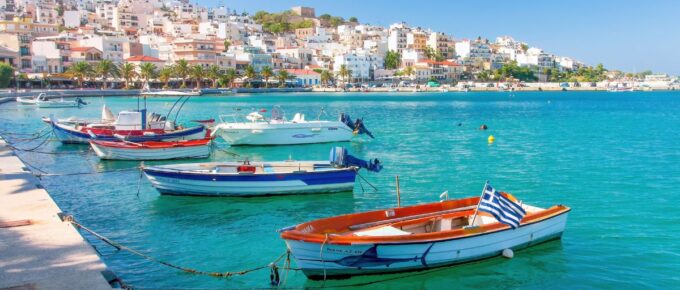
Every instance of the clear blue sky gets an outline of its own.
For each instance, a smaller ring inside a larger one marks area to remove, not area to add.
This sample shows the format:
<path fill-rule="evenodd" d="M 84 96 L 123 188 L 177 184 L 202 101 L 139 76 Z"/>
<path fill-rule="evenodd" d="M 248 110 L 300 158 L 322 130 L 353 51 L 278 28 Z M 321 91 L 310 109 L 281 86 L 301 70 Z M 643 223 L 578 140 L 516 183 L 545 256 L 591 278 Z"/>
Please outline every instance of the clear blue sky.
<path fill-rule="evenodd" d="M 239 12 L 246 11 L 252 14 L 260 10 L 275 12 L 299 5 L 314 7 L 318 15 L 327 13 L 348 18 L 355 15 L 362 23 L 384 25 L 404 21 L 413 26 L 419 26 L 451 34 L 457 39 L 479 37 L 492 39 L 501 35 L 509 35 L 555 54 L 572 57 L 592 65 L 602 63 L 609 68 L 627 71 L 640 71 L 648 69 L 680 76 L 680 1 L 664 0 L 629 1 L 580 0 L 568 1 L 482 1 L 373 0 L 299 0 L 295 1 L 285 0 L 197 0 L 200 5 L 212 7 L 221 3 Z"/>

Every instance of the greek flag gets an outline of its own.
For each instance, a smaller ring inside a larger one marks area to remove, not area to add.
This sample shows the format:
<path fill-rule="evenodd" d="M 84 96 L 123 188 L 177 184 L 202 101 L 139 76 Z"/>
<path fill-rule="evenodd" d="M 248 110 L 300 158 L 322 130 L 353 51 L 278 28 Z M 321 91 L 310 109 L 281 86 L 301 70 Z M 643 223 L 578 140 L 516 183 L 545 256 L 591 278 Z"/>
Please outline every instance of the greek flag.
<path fill-rule="evenodd" d="M 527 214 L 523 208 L 498 192 L 487 183 L 484 189 L 479 205 L 478 210 L 492 214 L 499 222 L 509 225 L 514 229 L 518 227 L 522 218 Z"/>

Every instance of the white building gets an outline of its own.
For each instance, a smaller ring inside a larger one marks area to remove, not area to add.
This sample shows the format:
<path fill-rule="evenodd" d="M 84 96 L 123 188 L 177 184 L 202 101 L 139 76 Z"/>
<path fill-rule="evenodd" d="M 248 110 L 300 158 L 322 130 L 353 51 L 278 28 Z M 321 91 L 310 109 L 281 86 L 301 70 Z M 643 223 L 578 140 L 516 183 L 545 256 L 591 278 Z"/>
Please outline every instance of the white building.
<path fill-rule="evenodd" d="M 390 26 L 388 40 L 388 49 L 391 51 L 396 51 L 402 53 L 405 48 L 406 50 L 407 44 L 407 35 L 410 30 L 405 23 L 398 23 Z"/>
<path fill-rule="evenodd" d="M 342 65 L 345 65 L 348 70 L 351 70 L 352 76 L 352 81 L 358 80 L 359 81 L 366 81 L 374 79 L 374 71 L 384 67 L 384 60 L 382 56 L 375 55 L 362 52 L 354 52 L 336 56 L 334 60 L 334 72 L 339 72 Z"/>
<path fill-rule="evenodd" d="M 64 27 L 69 28 L 73 28 L 81 26 L 82 14 L 80 10 L 67 10 L 69 11 L 64 11 L 63 18 L 63 22 Z"/>
<path fill-rule="evenodd" d="M 124 53 L 123 49 L 124 43 L 130 42 L 127 38 L 118 36 L 87 35 L 80 40 L 80 47 L 93 47 L 99 49 L 102 53 L 102 58 L 111 60 L 111 61 L 119 63 L 123 62 L 124 58 Z"/>

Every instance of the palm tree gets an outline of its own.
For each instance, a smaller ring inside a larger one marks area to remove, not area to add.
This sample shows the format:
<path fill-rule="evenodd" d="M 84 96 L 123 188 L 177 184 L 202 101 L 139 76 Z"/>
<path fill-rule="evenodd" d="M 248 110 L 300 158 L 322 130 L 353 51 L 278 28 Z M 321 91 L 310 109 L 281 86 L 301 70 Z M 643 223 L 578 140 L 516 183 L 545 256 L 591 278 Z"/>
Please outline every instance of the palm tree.
<path fill-rule="evenodd" d="M 352 71 L 349 69 L 347 69 L 347 66 L 343 64 L 342 66 L 341 64 L 338 74 L 338 76 L 346 83 L 348 78 L 352 75 Z"/>
<path fill-rule="evenodd" d="M 410 78 L 415 72 L 414 68 L 411 66 L 409 66 L 405 68 L 404 69 L 402 73 L 404 73 L 402 74 Z"/>
<path fill-rule="evenodd" d="M 90 64 L 86 62 L 82 61 L 74 64 L 70 67 L 68 68 L 67 73 L 72 77 L 76 79 L 80 88 L 83 88 L 83 80 L 91 74 L 92 70 L 92 68 Z"/>
<path fill-rule="evenodd" d="M 252 65 L 248 65 L 245 69 L 244 75 L 247 79 L 248 77 L 248 86 L 252 86 L 252 80 L 257 77 L 257 73 Z"/>
<path fill-rule="evenodd" d="M 285 87 L 286 83 L 286 81 L 293 78 L 295 76 L 291 74 L 286 70 L 282 69 L 281 71 L 280 69 L 276 77 L 279 83 L 280 88 L 281 87 Z"/>
<path fill-rule="evenodd" d="M 162 68 L 159 72 L 158 75 L 159 80 L 163 82 L 164 84 L 163 88 L 168 88 L 168 83 L 170 79 L 173 75 L 174 74 L 172 66 Z"/>
<path fill-rule="evenodd" d="M 325 70 L 323 71 L 322 71 L 320 75 L 320 79 L 321 83 L 325 86 L 328 86 L 329 82 L 332 81 L 333 77 L 332 73 L 329 72 L 331 71 Z"/>
<path fill-rule="evenodd" d="M 222 86 L 228 86 L 229 88 L 233 87 L 233 84 L 234 80 L 239 76 L 234 68 L 230 68 L 226 70 L 226 72 L 220 78 L 220 82 Z"/>
<path fill-rule="evenodd" d="M 262 68 L 261 74 L 264 79 L 265 83 L 265 88 L 269 87 L 268 86 L 268 82 L 269 78 L 273 75 L 273 71 L 272 70 L 269 66 L 266 66 Z"/>
<path fill-rule="evenodd" d="M 131 63 L 124 63 L 119 66 L 120 76 L 124 79 L 125 83 L 125 89 L 129 89 L 129 84 L 130 80 L 136 77 L 137 75 L 135 64 Z"/>
<path fill-rule="evenodd" d="M 106 59 L 100 61 L 97 65 L 94 70 L 98 75 L 102 77 L 102 89 L 106 89 L 106 83 L 109 76 L 113 76 L 114 78 L 119 75 L 119 71 L 117 66 L 110 60 Z"/>
<path fill-rule="evenodd" d="M 190 74 L 192 78 L 196 81 L 196 89 L 201 89 L 201 84 L 206 75 L 206 71 L 204 69 L 201 65 L 195 65 L 190 68 Z"/>
<path fill-rule="evenodd" d="M 182 83 L 180 87 L 181 88 L 186 88 L 186 79 L 189 75 L 191 70 L 189 65 L 187 61 L 183 59 L 180 59 L 174 66 L 174 70 L 175 76 L 181 79 L 182 79 Z"/>
<path fill-rule="evenodd" d="M 151 63 L 144 63 L 140 65 L 140 77 L 144 79 L 147 85 L 149 83 L 149 79 L 154 78 L 156 75 L 156 70 L 157 68 L 155 64 Z"/>
<path fill-rule="evenodd" d="M 221 72 L 221 68 L 219 66 L 215 65 L 212 65 L 208 68 L 207 73 L 208 78 L 212 80 L 212 88 L 216 88 L 217 86 L 218 81 L 222 74 Z"/>
<path fill-rule="evenodd" d="M 228 51 L 229 48 L 231 44 L 232 43 L 228 40 L 224 40 L 224 48 L 225 46 L 224 50 L 225 52 Z"/>

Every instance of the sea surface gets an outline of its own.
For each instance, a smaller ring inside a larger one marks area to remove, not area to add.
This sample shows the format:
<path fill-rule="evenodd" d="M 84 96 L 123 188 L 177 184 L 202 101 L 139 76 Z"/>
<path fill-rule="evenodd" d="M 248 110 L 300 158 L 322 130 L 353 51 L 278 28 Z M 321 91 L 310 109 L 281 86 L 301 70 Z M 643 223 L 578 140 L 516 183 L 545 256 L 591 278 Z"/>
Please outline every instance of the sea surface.
<path fill-rule="evenodd" d="M 263 94 L 195 97 L 185 104 L 176 121 L 189 125 L 193 119 L 217 118 L 221 114 L 244 114 L 279 104 L 290 120 L 297 111 L 314 120 L 324 108 L 322 119 L 335 119 L 342 111 L 363 119 L 376 138 L 361 136 L 348 143 L 259 147 L 232 147 L 220 140 L 219 146 L 241 158 L 219 150 L 209 160 L 232 161 L 248 156 L 250 160 L 326 159 L 331 146 L 346 146 L 353 155 L 362 158 L 380 158 L 385 168 L 381 173 L 361 173 L 378 191 L 365 182 L 357 182 L 353 193 L 251 198 L 217 198 L 160 196 L 135 168 L 138 162 L 101 161 L 85 146 L 47 142 L 36 150 L 60 154 L 17 152 L 32 167 L 57 175 L 41 177 L 43 184 L 64 212 L 71 214 L 81 223 L 115 241 L 156 258 L 188 268 L 214 272 L 237 271 L 266 265 L 285 251 L 285 245 L 275 230 L 317 218 L 397 206 L 395 176 L 400 178 L 402 206 L 438 201 L 440 193 L 448 190 L 451 198 L 478 196 L 486 179 L 497 189 L 512 193 L 524 202 L 544 207 L 562 203 L 572 208 L 562 240 L 550 242 L 516 252 L 514 259 L 495 258 L 463 265 L 413 273 L 370 276 L 328 282 L 308 281 L 302 273 L 291 271 L 286 278 L 285 287 L 359 287 L 369 289 L 403 289 L 500 288 L 549 289 L 558 288 L 657 289 L 680 288 L 680 92 L 529 92 L 523 93 L 495 92 L 487 93 L 451 93 Z M 128 284 L 140 289 L 161 288 L 183 289 L 270 288 L 268 269 L 226 279 L 185 273 L 110 247 L 91 235 L 83 233 L 101 254 L 107 265 Z M 89 105 L 81 109 L 32 109 L 12 103 L 0 105 L 0 133 L 20 148 L 31 149 L 41 142 L 20 140 L 46 127 L 38 118 L 50 115 L 98 118 L 104 103 L 114 111 L 137 108 L 138 99 L 129 97 L 88 98 Z M 150 111 L 166 114 L 176 98 L 155 98 L 145 101 Z M 486 142 L 490 134 L 496 138 L 493 144 Z M 196 161 L 145 162 L 148 164 Z M 485 132 L 478 129 L 483 123 L 489 127 Z"/>

